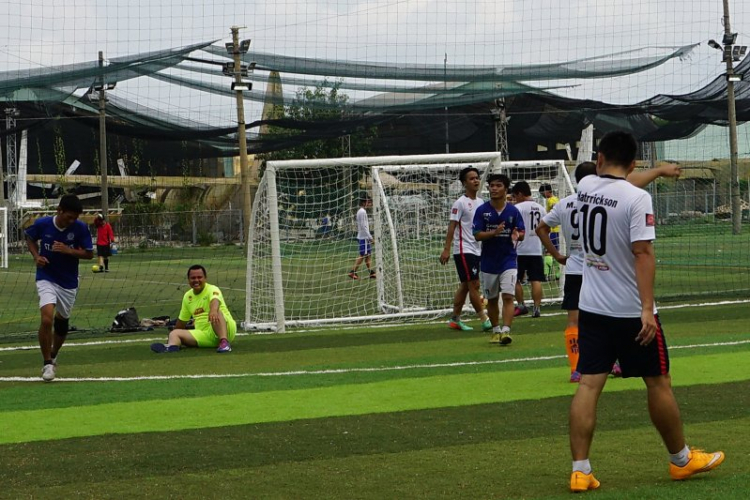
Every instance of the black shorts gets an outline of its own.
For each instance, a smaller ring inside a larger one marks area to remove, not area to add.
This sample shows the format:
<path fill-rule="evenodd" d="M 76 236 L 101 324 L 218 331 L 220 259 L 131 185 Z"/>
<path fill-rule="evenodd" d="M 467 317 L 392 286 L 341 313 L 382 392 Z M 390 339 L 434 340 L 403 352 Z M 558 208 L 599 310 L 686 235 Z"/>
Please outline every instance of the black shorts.
<path fill-rule="evenodd" d="M 569 311 L 579 310 L 579 298 L 582 282 L 582 275 L 570 274 L 565 274 L 564 294 L 561 309 Z"/>
<path fill-rule="evenodd" d="M 655 315 L 657 330 L 655 338 L 646 346 L 640 345 L 635 339 L 642 326 L 640 318 L 618 318 L 600 315 L 579 310 L 579 334 L 578 338 L 579 358 L 577 370 L 583 374 L 594 374 L 609 373 L 615 361 L 619 361 L 624 377 L 645 377 L 665 375 L 669 373 L 669 361 L 668 350 L 658 315 Z"/>
<path fill-rule="evenodd" d="M 534 281 L 545 282 L 546 278 L 544 270 L 544 260 L 542 256 L 528 255 L 521 255 L 517 257 L 517 267 L 518 271 L 517 278 L 519 282 L 524 280 L 524 274 L 529 281 Z"/>
<path fill-rule="evenodd" d="M 464 254 L 454 254 L 454 261 L 460 282 L 462 283 L 479 279 L 480 265 L 480 256 L 472 254 L 466 253 Z"/>
<path fill-rule="evenodd" d="M 104 257 L 109 257 L 112 255 L 111 252 L 111 246 L 109 245 L 97 245 L 97 256 Z"/>

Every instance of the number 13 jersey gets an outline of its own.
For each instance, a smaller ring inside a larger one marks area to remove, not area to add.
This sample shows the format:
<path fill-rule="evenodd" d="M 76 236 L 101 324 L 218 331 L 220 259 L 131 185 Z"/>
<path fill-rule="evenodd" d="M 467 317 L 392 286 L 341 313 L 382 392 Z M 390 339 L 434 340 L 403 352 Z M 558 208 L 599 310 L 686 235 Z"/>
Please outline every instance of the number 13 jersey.
<path fill-rule="evenodd" d="M 625 318 L 637 318 L 641 316 L 641 302 L 638 292 L 635 271 L 635 260 L 631 243 L 639 241 L 653 241 L 655 237 L 655 221 L 651 197 L 647 192 L 634 186 L 623 178 L 590 175 L 584 178 L 578 186 L 577 198 L 578 221 L 583 244 L 584 259 L 583 282 L 580 295 L 579 306 L 581 310 L 607 316 Z"/>

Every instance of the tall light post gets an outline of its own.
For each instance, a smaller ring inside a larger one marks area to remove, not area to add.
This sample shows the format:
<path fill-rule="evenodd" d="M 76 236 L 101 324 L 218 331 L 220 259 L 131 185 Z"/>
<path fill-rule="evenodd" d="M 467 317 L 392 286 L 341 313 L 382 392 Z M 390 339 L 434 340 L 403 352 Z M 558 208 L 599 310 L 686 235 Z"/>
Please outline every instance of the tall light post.
<path fill-rule="evenodd" d="M 243 92 L 252 90 L 251 82 L 243 82 L 242 77 L 248 75 L 249 69 L 248 64 L 242 64 L 241 56 L 249 50 L 251 40 L 247 39 L 239 42 L 239 31 L 241 27 L 231 26 L 232 42 L 224 44 L 228 53 L 233 56 L 233 63 L 225 65 L 223 74 L 235 77 L 231 89 L 235 91 L 237 112 L 238 130 L 238 143 L 240 158 L 241 179 L 243 208 L 243 241 L 247 242 L 248 230 L 252 207 L 251 179 L 247 151 L 246 127 L 245 120 Z"/>
<path fill-rule="evenodd" d="M 730 177 L 732 233 L 736 235 L 741 233 L 741 219 L 742 215 L 741 206 L 741 197 L 739 181 L 737 125 L 734 83 L 741 81 L 742 76 L 734 73 L 733 63 L 741 60 L 746 55 L 747 47 L 735 45 L 737 34 L 731 32 L 728 0 L 723 0 L 723 15 L 724 34 L 722 40 L 723 47 L 713 39 L 707 43 L 711 47 L 722 51 L 723 55 L 722 61 L 726 63 L 727 95 L 730 148 Z"/>
<path fill-rule="evenodd" d="M 104 62 L 103 52 L 99 51 L 98 55 L 99 63 L 99 67 L 103 70 L 98 83 L 91 88 L 91 98 L 98 99 L 99 121 L 99 160 L 101 180 L 101 211 L 104 216 L 108 217 L 109 206 L 108 191 L 108 175 L 106 129 L 106 91 L 111 90 L 115 88 L 115 83 L 106 83 L 103 72 Z"/>

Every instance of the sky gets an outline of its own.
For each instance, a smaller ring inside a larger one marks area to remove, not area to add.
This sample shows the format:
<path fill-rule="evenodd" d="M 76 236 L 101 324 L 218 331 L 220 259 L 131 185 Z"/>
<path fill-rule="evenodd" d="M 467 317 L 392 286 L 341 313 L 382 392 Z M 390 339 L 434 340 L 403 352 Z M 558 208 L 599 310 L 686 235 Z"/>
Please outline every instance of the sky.
<path fill-rule="evenodd" d="M 612 103 L 633 103 L 660 93 L 681 94 L 697 89 L 724 71 L 720 53 L 705 44 L 711 38 L 722 40 L 722 0 L 365 0 L 277 0 L 273 1 L 229 0 L 4 0 L 0 5 L 0 71 L 30 68 L 95 60 L 100 50 L 109 58 L 186 45 L 207 40 L 231 41 L 230 26 L 243 26 L 240 37 L 252 39 L 252 50 L 297 56 L 395 64 L 500 65 L 557 62 L 648 47 L 649 54 L 692 43 L 701 44 L 684 60 L 674 60 L 659 68 L 631 76 L 581 81 L 552 82 L 573 87 L 557 92 L 572 97 L 597 99 Z M 200 94 L 189 94 L 152 80 L 139 79 L 117 86 L 119 96 L 184 117 L 197 117 L 214 125 L 237 123 L 232 99 Z M 750 45 L 750 1 L 729 0 L 732 26 L 740 44 Z M 248 104 L 246 122 L 258 118 L 259 105 Z M 351 99 L 367 97 L 353 92 Z M 191 78 L 212 78 L 190 74 Z"/>

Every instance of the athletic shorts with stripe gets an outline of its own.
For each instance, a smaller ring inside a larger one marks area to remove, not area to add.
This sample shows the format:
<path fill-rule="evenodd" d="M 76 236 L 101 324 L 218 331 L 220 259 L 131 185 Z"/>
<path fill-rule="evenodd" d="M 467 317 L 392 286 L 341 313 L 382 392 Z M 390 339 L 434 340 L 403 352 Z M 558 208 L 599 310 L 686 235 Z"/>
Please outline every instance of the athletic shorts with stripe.
<path fill-rule="evenodd" d="M 619 362 L 624 377 L 641 377 L 658 376 L 668 374 L 670 365 L 667 346 L 658 315 L 655 315 L 657 331 L 653 341 L 644 347 L 635 339 L 642 327 L 641 318 L 620 318 L 601 315 L 579 310 L 579 331 L 578 342 L 579 352 L 578 371 L 583 374 L 594 374 L 609 373 L 615 361 Z"/>
<path fill-rule="evenodd" d="M 456 268 L 461 284 L 462 283 L 479 279 L 480 265 L 481 259 L 479 255 L 466 253 L 462 254 L 455 254 L 453 255 Z"/>

